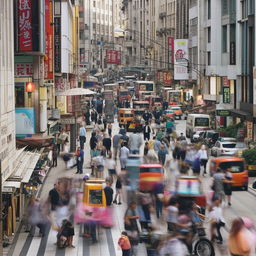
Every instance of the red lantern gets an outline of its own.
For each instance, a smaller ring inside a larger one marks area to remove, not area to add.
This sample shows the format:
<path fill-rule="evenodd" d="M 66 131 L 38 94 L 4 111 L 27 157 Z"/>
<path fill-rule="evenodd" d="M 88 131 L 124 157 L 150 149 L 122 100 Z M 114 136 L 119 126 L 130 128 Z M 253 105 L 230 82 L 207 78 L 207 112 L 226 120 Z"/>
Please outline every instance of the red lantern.
<path fill-rule="evenodd" d="M 27 82 L 29 83 L 26 83 L 26 92 L 27 92 L 31 93 L 35 91 L 35 83 L 31 82 Z"/>

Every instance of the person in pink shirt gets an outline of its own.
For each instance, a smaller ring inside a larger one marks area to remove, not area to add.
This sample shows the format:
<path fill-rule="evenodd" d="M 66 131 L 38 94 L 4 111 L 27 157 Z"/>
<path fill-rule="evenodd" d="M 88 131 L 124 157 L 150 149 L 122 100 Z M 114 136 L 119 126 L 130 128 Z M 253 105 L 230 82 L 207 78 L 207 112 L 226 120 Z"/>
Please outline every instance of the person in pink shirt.
<path fill-rule="evenodd" d="M 118 245 L 121 247 L 122 251 L 122 256 L 130 256 L 131 252 L 131 246 L 130 241 L 126 232 L 124 230 L 121 234 L 121 236 L 118 241 Z"/>

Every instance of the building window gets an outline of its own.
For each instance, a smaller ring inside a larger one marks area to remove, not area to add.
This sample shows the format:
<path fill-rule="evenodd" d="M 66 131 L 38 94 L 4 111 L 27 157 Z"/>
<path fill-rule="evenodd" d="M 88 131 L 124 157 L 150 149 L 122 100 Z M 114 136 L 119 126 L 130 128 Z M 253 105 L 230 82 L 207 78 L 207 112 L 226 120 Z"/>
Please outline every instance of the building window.
<path fill-rule="evenodd" d="M 208 43 L 212 42 L 211 41 L 211 27 L 208 27 L 207 30 L 207 35 Z"/>
<path fill-rule="evenodd" d="M 25 87 L 24 83 L 15 83 L 15 106 L 16 108 L 20 108 L 25 107 Z"/>
<path fill-rule="evenodd" d="M 221 5 L 222 10 L 221 8 L 222 16 L 229 14 L 228 13 L 228 0 L 222 0 L 221 2 L 222 6 Z"/>
<path fill-rule="evenodd" d="M 96 7 L 96 1 L 93 1 L 93 7 Z"/>
<path fill-rule="evenodd" d="M 241 5 L 242 15 L 242 19 L 243 19 L 247 18 L 248 14 L 248 1 L 246 0 L 241 0 Z"/>
<path fill-rule="evenodd" d="M 211 52 L 209 52 L 211 51 L 207 52 L 207 64 L 210 65 L 211 65 Z"/>
<path fill-rule="evenodd" d="M 208 12 L 208 19 L 211 19 L 211 0 L 208 0 L 207 6 L 208 10 L 207 14 Z"/>
<path fill-rule="evenodd" d="M 222 26 L 222 52 L 225 53 L 227 52 L 227 25 L 223 25 L 225 26 Z"/>

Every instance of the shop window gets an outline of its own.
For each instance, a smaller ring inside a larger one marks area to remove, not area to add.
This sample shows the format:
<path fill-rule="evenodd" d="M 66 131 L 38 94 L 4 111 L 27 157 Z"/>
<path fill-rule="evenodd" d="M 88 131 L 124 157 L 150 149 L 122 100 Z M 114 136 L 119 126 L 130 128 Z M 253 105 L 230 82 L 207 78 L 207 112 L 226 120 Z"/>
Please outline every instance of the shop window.
<path fill-rule="evenodd" d="M 15 107 L 18 108 L 25 107 L 25 84 L 23 83 L 15 83 Z"/>

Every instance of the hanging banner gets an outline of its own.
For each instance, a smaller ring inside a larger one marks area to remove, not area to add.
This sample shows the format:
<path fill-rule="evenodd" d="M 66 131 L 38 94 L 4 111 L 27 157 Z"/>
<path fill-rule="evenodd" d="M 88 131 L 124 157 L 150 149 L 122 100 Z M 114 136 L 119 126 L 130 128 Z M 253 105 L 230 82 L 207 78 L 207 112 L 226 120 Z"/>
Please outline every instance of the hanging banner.
<path fill-rule="evenodd" d="M 49 0 L 45 0 L 45 28 L 46 36 L 45 34 L 46 46 L 45 50 L 44 67 L 45 74 L 44 78 L 47 79 L 53 79 L 53 25 L 52 27 L 53 21 L 53 17 L 52 2 Z"/>
<path fill-rule="evenodd" d="M 186 39 L 175 39 L 174 42 L 174 79 L 177 80 L 188 80 L 189 76 L 188 71 L 188 40 Z"/>
<path fill-rule="evenodd" d="M 116 50 L 106 50 L 106 63 L 109 64 L 113 64 L 120 65 L 121 63 L 121 52 Z"/>
<path fill-rule="evenodd" d="M 31 51 L 33 50 L 32 29 L 32 0 L 19 0 L 18 3 L 18 43 L 19 43 L 18 47 L 19 51 Z"/>
<path fill-rule="evenodd" d="M 168 64 L 174 64 L 174 38 L 172 37 L 168 37 L 168 44 L 167 42 L 168 46 Z"/>
<path fill-rule="evenodd" d="M 59 17 L 55 17 L 54 20 L 54 71 L 57 73 L 61 73 L 61 18 Z"/>
<path fill-rule="evenodd" d="M 33 64 L 31 63 L 15 63 L 15 77 L 21 77 L 32 76 L 33 74 Z"/>

